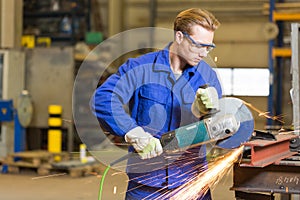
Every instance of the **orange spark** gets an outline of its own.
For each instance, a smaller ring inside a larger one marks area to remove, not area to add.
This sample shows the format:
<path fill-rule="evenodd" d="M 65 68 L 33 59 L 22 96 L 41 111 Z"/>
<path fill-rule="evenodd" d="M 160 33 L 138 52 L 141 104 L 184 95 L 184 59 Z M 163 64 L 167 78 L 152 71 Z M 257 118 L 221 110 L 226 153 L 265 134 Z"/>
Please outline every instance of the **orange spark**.
<path fill-rule="evenodd" d="M 253 110 L 257 112 L 259 116 L 262 116 L 266 118 L 271 119 L 275 121 L 278 121 L 284 124 L 284 121 L 279 118 L 281 117 L 277 116 L 271 116 L 270 117 L 269 112 L 266 112 L 262 111 L 255 107 L 251 104 L 247 102 L 243 101 L 243 103 Z"/>
<path fill-rule="evenodd" d="M 191 181 L 190 181 L 176 189 L 172 195 L 170 199 L 173 200 L 179 200 L 184 199 L 186 200 L 191 199 L 189 200 L 195 199 L 200 196 L 205 195 L 209 188 L 218 182 L 229 170 L 235 161 L 237 161 L 240 155 L 243 151 L 244 146 L 242 146 L 238 148 L 231 151 L 212 163 L 207 170 L 199 174 Z"/>

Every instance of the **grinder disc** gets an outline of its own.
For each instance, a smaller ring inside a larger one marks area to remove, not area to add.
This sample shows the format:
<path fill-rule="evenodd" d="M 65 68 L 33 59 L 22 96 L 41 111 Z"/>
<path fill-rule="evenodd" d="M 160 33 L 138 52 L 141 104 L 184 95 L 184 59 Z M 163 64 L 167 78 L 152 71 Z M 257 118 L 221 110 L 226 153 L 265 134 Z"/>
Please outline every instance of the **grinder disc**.
<path fill-rule="evenodd" d="M 219 117 L 226 115 L 226 114 L 230 114 L 234 115 L 236 119 L 240 124 L 239 129 L 230 137 L 226 139 L 222 140 L 217 143 L 217 146 L 228 149 L 236 148 L 238 147 L 250 139 L 254 130 L 254 122 L 253 117 L 251 112 L 241 99 L 230 97 L 227 97 L 220 99 L 219 106 L 220 112 L 216 113 L 216 117 L 221 116 Z"/>

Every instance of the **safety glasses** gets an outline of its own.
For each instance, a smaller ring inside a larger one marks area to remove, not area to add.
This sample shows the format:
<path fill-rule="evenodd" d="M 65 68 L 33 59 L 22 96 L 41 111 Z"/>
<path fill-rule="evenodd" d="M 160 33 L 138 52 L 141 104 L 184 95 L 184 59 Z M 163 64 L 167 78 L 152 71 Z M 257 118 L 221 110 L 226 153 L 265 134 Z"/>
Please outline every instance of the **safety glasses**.
<path fill-rule="evenodd" d="M 206 50 L 208 52 L 212 51 L 216 46 L 213 43 L 211 44 L 197 43 L 199 42 L 194 41 L 190 35 L 185 32 L 182 32 L 185 37 L 188 38 L 191 43 L 191 50 L 195 52 L 203 52 L 201 51 Z"/>

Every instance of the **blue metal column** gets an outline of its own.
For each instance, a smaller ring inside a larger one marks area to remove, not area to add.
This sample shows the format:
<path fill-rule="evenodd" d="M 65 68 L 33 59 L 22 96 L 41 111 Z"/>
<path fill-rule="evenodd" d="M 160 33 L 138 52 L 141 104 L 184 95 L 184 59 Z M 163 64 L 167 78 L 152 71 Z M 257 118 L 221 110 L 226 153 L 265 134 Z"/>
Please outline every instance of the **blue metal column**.
<path fill-rule="evenodd" d="M 273 93 L 274 75 L 274 62 L 272 54 L 272 52 L 274 45 L 274 40 L 269 40 L 269 47 L 268 51 L 269 57 L 268 65 L 269 63 L 270 81 L 269 89 L 268 104 L 268 111 L 271 116 L 273 116 Z M 269 15 L 269 21 L 272 22 L 273 22 L 273 11 L 275 8 L 275 0 L 270 0 Z M 273 120 L 271 119 L 267 119 L 267 125 L 269 126 L 273 124 Z"/>
<path fill-rule="evenodd" d="M 281 116 L 282 114 L 282 89 L 284 72 L 283 67 L 283 58 L 281 57 L 276 57 L 276 81 L 277 79 L 276 86 L 276 98 L 275 115 L 277 116 Z M 284 25 L 282 21 L 277 22 L 277 23 L 279 30 L 279 32 L 277 38 L 277 47 L 282 47 L 284 46 L 283 41 L 283 34 L 284 36 L 283 29 L 284 29 L 283 25 Z"/>
<path fill-rule="evenodd" d="M 3 122 L 14 122 L 14 152 L 18 152 L 23 151 L 25 150 L 26 138 L 25 128 L 20 124 L 18 117 L 17 110 L 13 108 L 13 101 L 11 100 L 0 100 L 0 121 Z M 1 173 L 7 173 L 8 171 L 8 166 L 3 164 Z"/>
<path fill-rule="evenodd" d="M 277 76 L 277 81 L 276 106 L 276 116 L 281 116 L 282 114 L 282 89 L 284 72 L 283 67 L 283 58 L 281 57 L 277 57 L 276 60 L 276 66 L 277 72 L 276 70 Z M 284 46 L 284 41 L 283 43 L 284 35 L 284 22 L 282 21 L 278 21 L 277 24 L 279 31 L 277 38 L 277 46 L 281 48 L 282 47 Z M 279 3 L 283 3 L 285 1 L 283 0 L 279 0 Z"/>
<path fill-rule="evenodd" d="M 14 152 L 20 152 L 25 150 L 26 139 L 25 128 L 23 127 L 22 126 L 19 121 L 17 111 L 16 109 L 13 110 L 14 114 Z"/>
<path fill-rule="evenodd" d="M 0 100 L 0 121 L 3 122 L 14 122 L 14 152 L 18 152 L 26 150 L 25 149 L 25 145 L 26 141 L 25 136 L 25 128 L 23 127 L 22 126 L 19 121 L 17 111 L 13 106 L 13 101 L 11 100 Z"/>

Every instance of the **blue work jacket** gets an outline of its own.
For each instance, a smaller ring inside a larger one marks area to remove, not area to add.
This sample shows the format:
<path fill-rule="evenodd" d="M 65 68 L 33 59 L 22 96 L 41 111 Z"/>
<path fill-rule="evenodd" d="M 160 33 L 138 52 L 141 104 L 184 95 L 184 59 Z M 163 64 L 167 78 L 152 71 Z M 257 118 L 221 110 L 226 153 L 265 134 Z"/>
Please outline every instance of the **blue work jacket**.
<path fill-rule="evenodd" d="M 198 120 L 191 112 L 191 106 L 194 100 L 197 89 L 201 86 L 207 84 L 216 88 L 220 98 L 222 94 L 220 84 L 215 71 L 205 62 L 201 61 L 197 66 L 187 66 L 177 81 L 171 70 L 169 60 L 169 53 L 168 47 L 160 51 L 148 53 L 137 58 L 128 59 L 124 64 L 120 66 L 118 72 L 110 76 L 95 92 L 92 101 L 92 108 L 98 120 L 102 126 L 111 133 L 123 137 L 129 131 L 138 126 L 143 127 L 146 132 L 151 133 L 155 138 L 160 138 L 162 134 L 175 129 L 181 126 L 192 123 Z M 197 173 L 204 169 L 199 164 L 206 161 L 200 154 L 199 148 L 193 148 L 183 154 L 169 156 L 163 155 L 151 159 L 143 160 L 138 157 L 133 157 L 128 160 L 127 172 L 130 179 L 142 184 L 153 187 L 163 187 L 174 188 L 184 183 L 189 180 Z M 129 113 L 124 109 L 124 105 L 128 105 Z M 132 146 L 128 151 L 133 151 Z"/>

